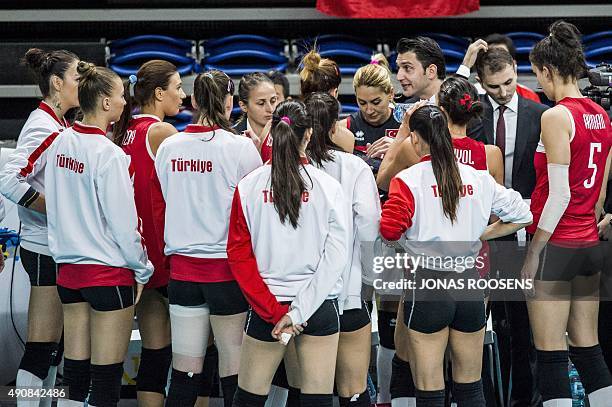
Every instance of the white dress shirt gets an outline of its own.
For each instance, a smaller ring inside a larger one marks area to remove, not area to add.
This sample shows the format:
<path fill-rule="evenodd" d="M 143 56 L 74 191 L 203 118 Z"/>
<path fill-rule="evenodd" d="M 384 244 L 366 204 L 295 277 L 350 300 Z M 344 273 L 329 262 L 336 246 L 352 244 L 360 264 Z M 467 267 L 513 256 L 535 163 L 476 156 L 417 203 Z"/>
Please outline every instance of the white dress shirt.
<path fill-rule="evenodd" d="M 512 188 L 512 180 L 513 158 L 516 141 L 518 110 L 518 94 L 515 92 L 510 102 L 505 105 L 507 108 L 504 113 L 505 127 L 506 131 L 505 150 L 504 183 L 507 188 Z M 493 108 L 493 123 L 494 141 L 496 141 L 496 134 L 497 124 L 499 117 L 499 104 L 489 96 L 487 96 Z"/>

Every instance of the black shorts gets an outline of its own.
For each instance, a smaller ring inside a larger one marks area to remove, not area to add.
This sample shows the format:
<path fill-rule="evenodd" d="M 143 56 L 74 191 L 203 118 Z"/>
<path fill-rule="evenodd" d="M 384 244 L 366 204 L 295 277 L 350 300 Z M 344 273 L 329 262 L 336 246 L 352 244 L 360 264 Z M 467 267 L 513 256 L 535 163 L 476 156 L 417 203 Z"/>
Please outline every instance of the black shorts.
<path fill-rule="evenodd" d="M 325 300 L 313 315 L 309 318 L 302 334 L 314 336 L 328 336 L 339 332 L 339 316 L 337 299 Z M 262 319 L 250 308 L 245 327 L 245 333 L 249 336 L 255 339 L 267 342 L 276 342 L 271 333 L 275 325 L 267 322 Z"/>
<path fill-rule="evenodd" d="M 135 290 L 133 286 L 101 286 L 89 287 L 78 289 L 72 289 L 61 286 L 57 286 L 59 296 L 62 304 L 70 304 L 84 302 L 89 303 L 92 308 L 97 311 L 114 311 L 123 309 L 134 305 L 135 299 Z"/>
<path fill-rule="evenodd" d="M 168 285 L 166 285 L 162 286 L 153 288 L 155 290 L 161 295 L 165 298 L 168 299 Z"/>
<path fill-rule="evenodd" d="M 429 289 L 421 290 L 423 280 L 436 281 L 446 281 L 450 279 L 464 282 L 464 287 L 468 287 L 467 283 L 469 279 L 479 279 L 478 270 L 468 270 L 461 274 L 424 269 L 418 269 L 414 276 L 416 289 L 412 291 L 412 295 L 408 294 L 404 303 L 404 323 L 411 329 L 421 333 L 431 334 L 448 327 L 461 332 L 472 333 L 481 330 L 486 324 L 486 312 L 484 300 L 484 294 L 483 290 L 456 289 Z"/>
<path fill-rule="evenodd" d="M 211 315 L 234 315 L 248 311 L 248 304 L 236 281 L 232 281 L 211 283 L 202 283 L 183 281 L 170 279 L 168 286 L 168 292 L 169 304 L 191 307 L 195 307 L 204 305 L 208 305 Z"/>
<path fill-rule="evenodd" d="M 340 332 L 353 332 L 358 330 L 368 325 L 371 321 L 370 315 L 370 311 L 365 301 L 362 301 L 362 305 L 361 308 L 357 309 L 344 310 L 343 314 L 340 315 Z"/>
<path fill-rule="evenodd" d="M 56 284 L 58 272 L 58 266 L 54 261 L 52 257 L 42 254 L 32 252 L 20 246 L 20 256 L 22 264 L 30 279 L 31 286 L 55 286 Z"/>
<path fill-rule="evenodd" d="M 596 245 L 588 247 L 574 248 L 561 247 L 549 242 L 542 251 L 540 255 L 540 260 L 538 270 L 535 277 L 536 280 L 547 281 L 572 281 L 574 277 L 581 276 L 588 277 L 596 274 L 602 271 L 604 266 L 604 257 L 602 251 L 602 247 L 597 241 Z"/>

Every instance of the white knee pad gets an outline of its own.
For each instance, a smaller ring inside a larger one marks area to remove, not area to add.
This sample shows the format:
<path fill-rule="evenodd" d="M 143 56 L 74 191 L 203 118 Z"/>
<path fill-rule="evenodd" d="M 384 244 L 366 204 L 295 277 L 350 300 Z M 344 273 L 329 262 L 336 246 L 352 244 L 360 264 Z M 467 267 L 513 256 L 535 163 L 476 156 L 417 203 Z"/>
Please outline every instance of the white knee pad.
<path fill-rule="evenodd" d="M 171 323 L 171 327 L 172 349 L 173 353 L 195 358 L 204 358 L 210 331 L 210 311 L 208 306 L 198 307 L 188 307 L 172 304 L 170 304 L 169 308 Z"/>

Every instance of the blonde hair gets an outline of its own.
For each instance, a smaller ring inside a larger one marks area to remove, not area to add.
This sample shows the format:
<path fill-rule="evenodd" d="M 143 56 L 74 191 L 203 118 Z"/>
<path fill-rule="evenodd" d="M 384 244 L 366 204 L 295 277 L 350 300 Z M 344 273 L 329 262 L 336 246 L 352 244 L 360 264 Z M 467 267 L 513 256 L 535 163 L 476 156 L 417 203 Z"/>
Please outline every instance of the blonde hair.
<path fill-rule="evenodd" d="M 372 57 L 372 61 L 370 64 L 360 67 L 355 74 L 353 80 L 353 86 L 355 91 L 361 86 L 373 87 L 381 89 L 385 94 L 389 94 L 393 92 L 393 86 L 391 80 L 390 70 L 388 61 L 383 54 L 377 54 Z"/>
<path fill-rule="evenodd" d="M 300 86 L 301 94 L 304 98 L 310 94 L 316 92 L 327 92 L 339 86 L 341 81 L 341 77 L 338 65 L 332 59 L 322 58 L 314 48 L 303 57 L 301 64 L 303 67 L 299 74 L 300 78 Z"/>

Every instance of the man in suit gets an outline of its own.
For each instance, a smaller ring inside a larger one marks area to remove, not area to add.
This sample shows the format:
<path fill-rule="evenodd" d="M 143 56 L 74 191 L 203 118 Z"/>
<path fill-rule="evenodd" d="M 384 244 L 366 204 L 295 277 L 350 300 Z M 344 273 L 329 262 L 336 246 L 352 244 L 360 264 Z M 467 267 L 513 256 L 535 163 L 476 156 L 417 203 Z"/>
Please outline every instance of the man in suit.
<path fill-rule="evenodd" d="M 482 119 L 482 131 L 485 143 L 497 145 L 501 149 L 504 159 L 504 185 L 519 192 L 525 200 L 530 199 L 536 180 L 533 158 L 540 138 L 540 118 L 547 107 L 521 96 L 517 92 L 517 74 L 515 62 L 509 52 L 502 48 L 491 48 L 479 54 L 475 64 L 479 82 L 486 93 L 481 99 L 484 105 L 484 113 Z M 511 407 L 528 407 L 542 405 L 536 390 L 532 370 L 535 354 L 530 335 L 528 314 L 525 301 L 518 301 L 514 294 L 512 299 L 506 298 L 506 301 L 493 301 L 492 308 L 494 323 L 500 342 L 500 352 L 505 366 L 504 383 L 508 383 L 510 366 L 512 366 L 512 376 Z M 524 256 L 525 246 L 517 242 L 517 235 L 511 235 L 508 240 L 496 242 L 497 251 L 492 258 L 492 270 L 499 270 L 499 278 L 518 278 L 521 264 L 520 256 Z"/>

